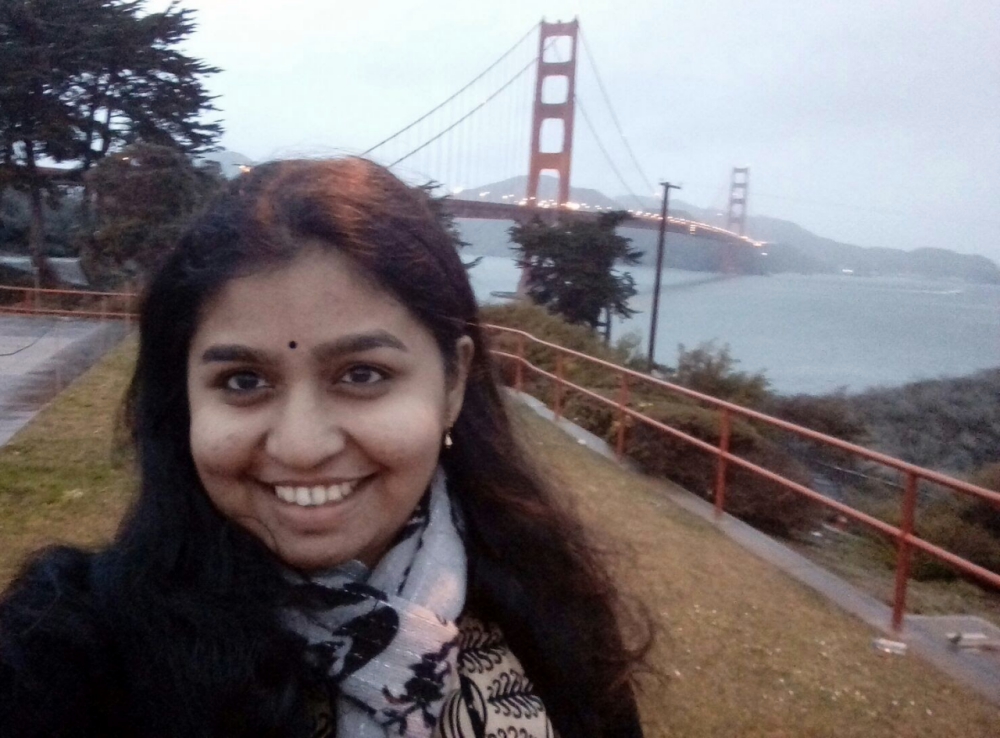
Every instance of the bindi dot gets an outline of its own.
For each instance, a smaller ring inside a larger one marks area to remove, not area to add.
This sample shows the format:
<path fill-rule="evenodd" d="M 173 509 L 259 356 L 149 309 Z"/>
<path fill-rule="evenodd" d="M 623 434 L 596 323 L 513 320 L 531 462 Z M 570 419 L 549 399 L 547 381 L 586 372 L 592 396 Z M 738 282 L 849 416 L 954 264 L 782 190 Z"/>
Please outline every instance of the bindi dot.
<path fill-rule="evenodd" d="M 295 341 L 290 341 L 287 346 L 291 349 L 296 349 L 297 347 L 297 342 Z"/>

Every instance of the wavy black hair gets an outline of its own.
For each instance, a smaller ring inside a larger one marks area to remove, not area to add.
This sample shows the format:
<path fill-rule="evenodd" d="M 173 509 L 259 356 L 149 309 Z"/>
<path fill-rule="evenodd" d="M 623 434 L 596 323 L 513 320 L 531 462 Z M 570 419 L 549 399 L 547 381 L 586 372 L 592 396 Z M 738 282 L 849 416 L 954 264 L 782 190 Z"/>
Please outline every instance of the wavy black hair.
<path fill-rule="evenodd" d="M 516 440 L 498 387 L 465 268 L 424 192 L 403 184 L 386 169 L 360 158 L 274 162 L 243 176 L 193 224 L 148 284 L 141 310 L 139 358 L 127 397 L 126 416 L 140 471 L 140 490 L 112 546 L 93 561 L 85 588 L 115 634 L 115 650 L 145 655 L 168 687 L 161 700 L 178 699 L 193 726 L 219 706 L 241 702 L 242 720 L 260 735 L 294 735 L 311 683 L 301 667 L 301 649 L 281 630 L 277 614 L 284 582 L 273 557 L 262 544 L 212 507 L 191 459 L 186 374 L 187 353 L 204 306 L 230 279 L 287 264 L 308 245 L 343 253 L 403 304 L 433 334 L 449 371 L 456 365 L 456 340 L 468 334 L 475 348 L 462 410 L 453 428 L 454 446 L 441 460 L 464 516 L 470 569 L 468 608 L 500 626 L 546 705 L 556 731 L 564 737 L 640 735 L 631 678 L 648 647 L 630 648 L 621 634 L 618 591 L 580 522 L 551 492 Z M 28 591 L 47 575 L 37 566 L 15 584 L 15 590 Z"/>

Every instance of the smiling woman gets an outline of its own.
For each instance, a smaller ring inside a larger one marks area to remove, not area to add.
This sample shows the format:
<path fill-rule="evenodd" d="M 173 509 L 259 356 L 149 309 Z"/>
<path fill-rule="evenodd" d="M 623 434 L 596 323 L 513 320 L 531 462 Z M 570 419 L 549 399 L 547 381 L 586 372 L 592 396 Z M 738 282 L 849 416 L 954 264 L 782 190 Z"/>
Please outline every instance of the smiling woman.
<path fill-rule="evenodd" d="M 618 591 L 580 524 L 534 470 L 514 437 L 491 365 L 465 269 L 423 194 L 366 160 L 274 162 L 244 176 L 194 224 L 148 285 L 140 322 L 140 351 L 126 406 L 140 473 L 139 493 L 112 546 L 93 554 L 66 548 L 40 552 L 0 601 L 0 734 L 24 736 L 554 736 L 640 736 L 631 678 L 645 648 L 628 646 L 621 633 Z"/>

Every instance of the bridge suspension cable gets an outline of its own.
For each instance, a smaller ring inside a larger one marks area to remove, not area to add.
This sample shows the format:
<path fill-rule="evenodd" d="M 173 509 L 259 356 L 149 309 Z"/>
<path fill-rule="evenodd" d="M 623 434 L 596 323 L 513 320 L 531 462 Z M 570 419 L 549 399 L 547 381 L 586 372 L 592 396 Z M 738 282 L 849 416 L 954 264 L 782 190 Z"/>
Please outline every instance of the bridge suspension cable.
<path fill-rule="evenodd" d="M 585 123 L 595 140 L 606 161 L 616 176 L 619 182 L 624 188 L 629 195 L 638 205 L 640 210 L 644 209 L 643 204 L 622 175 L 597 132 L 588 114 L 581 98 L 579 94 L 575 94 L 573 102 L 577 107 L 583 117 Z M 563 61 L 557 46 L 555 48 L 555 53 L 559 61 Z"/>
<path fill-rule="evenodd" d="M 539 24 L 535 24 L 515 44 L 472 80 L 438 105 L 406 126 L 379 142 L 362 153 L 361 156 L 366 156 L 413 128 L 450 103 L 479 81 L 500 64 L 518 48 L 527 39 L 535 32 Z"/>
<path fill-rule="evenodd" d="M 428 140 L 388 165 L 390 168 L 404 161 L 444 136 L 480 110 L 487 104 L 498 96 L 522 76 L 537 63 L 537 59 L 533 59 L 524 66 L 510 79 L 467 113 Z"/>
<path fill-rule="evenodd" d="M 641 201 L 622 176 L 619 170 L 598 135 L 583 104 L 581 99 L 577 95 L 575 102 L 586 124 L 604 157 L 621 184 L 629 195 L 638 203 L 640 209 L 645 209 Z"/>
<path fill-rule="evenodd" d="M 600 90 L 612 120 L 635 168 L 650 192 L 655 191 L 651 181 L 641 166 L 625 134 L 613 107 L 594 58 L 585 34 L 581 27 L 580 34 L 583 48 L 594 74 Z"/>

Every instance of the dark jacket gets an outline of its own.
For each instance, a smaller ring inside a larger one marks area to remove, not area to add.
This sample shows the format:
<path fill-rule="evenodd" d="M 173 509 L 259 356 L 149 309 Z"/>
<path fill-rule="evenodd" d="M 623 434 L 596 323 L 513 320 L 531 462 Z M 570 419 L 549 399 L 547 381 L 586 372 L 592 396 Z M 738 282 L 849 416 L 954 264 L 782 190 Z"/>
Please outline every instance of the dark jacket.
<path fill-rule="evenodd" d="M 160 605 L 148 598 L 131 608 L 122 608 L 121 580 L 112 574 L 106 557 L 63 547 L 43 554 L 12 584 L 0 602 L 0 734 L 3 738 L 114 737 L 158 738 L 203 736 L 311 738 L 317 728 L 309 702 L 325 688 L 309 678 L 296 637 L 277 628 L 268 637 L 253 639 L 257 646 L 253 653 L 234 653 L 234 644 L 246 644 L 246 633 L 239 633 L 244 617 L 235 617 L 231 608 L 219 606 L 217 632 L 192 639 L 183 614 L 175 609 L 159 614 Z M 622 712 L 621 728 L 613 733 L 622 738 L 642 738 L 635 705 Z M 199 602 L 199 620 L 203 622 L 212 602 Z M 141 617 L 132 617 L 125 609 L 142 610 Z"/>

